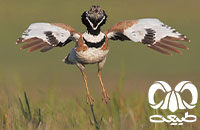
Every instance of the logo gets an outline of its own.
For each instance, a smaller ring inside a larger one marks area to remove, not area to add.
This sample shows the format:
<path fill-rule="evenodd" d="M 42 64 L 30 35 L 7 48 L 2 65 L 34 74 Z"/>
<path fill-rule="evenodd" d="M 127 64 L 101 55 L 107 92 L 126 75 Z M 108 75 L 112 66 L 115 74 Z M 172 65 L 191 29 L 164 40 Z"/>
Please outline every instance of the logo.
<path fill-rule="evenodd" d="M 169 84 L 163 81 L 157 81 L 153 84 L 152 84 L 149 90 L 148 97 L 150 105 L 153 109 L 163 109 L 163 110 L 167 109 L 171 111 L 171 112 L 175 112 L 176 110 L 193 109 L 196 105 L 198 98 L 198 93 L 197 89 L 193 83 L 189 81 L 183 81 L 177 84 L 177 85 L 174 90 L 172 90 Z M 188 112 L 186 112 L 184 118 L 183 116 L 180 120 L 176 115 L 168 115 L 167 118 L 166 118 L 161 115 L 154 115 L 150 116 L 150 122 L 156 123 L 160 123 L 165 122 L 170 123 L 170 125 L 183 125 L 183 122 L 195 122 L 197 119 L 198 118 L 194 115 L 189 115 Z M 158 89 L 166 93 L 166 97 L 158 103 L 155 102 L 154 97 L 154 96 Z M 184 93 L 183 92 L 188 89 L 192 96 L 192 100 L 191 103 L 187 103 L 186 101 L 181 98 L 180 93 Z"/>

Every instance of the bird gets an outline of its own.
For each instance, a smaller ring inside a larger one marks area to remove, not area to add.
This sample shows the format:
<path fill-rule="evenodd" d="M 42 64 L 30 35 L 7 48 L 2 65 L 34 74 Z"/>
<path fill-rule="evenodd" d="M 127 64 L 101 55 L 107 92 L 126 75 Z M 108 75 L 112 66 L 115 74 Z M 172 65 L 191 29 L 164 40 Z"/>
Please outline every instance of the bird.
<path fill-rule="evenodd" d="M 85 69 L 87 64 L 97 64 L 98 68 L 98 76 L 102 90 L 102 99 L 105 103 L 109 102 L 110 98 L 104 86 L 101 73 L 105 63 L 109 50 L 109 46 L 108 41 L 111 40 L 125 41 L 129 41 L 145 45 L 149 48 L 166 55 L 172 55 L 171 51 L 182 55 L 182 51 L 180 49 L 188 50 L 188 47 L 180 43 L 180 41 L 190 42 L 190 40 L 184 35 L 180 33 L 173 28 L 165 24 L 158 19 L 154 18 L 145 18 L 133 20 L 123 20 L 118 22 L 113 26 L 109 29 L 105 31 L 101 31 L 101 27 L 106 23 L 108 17 L 105 11 L 98 5 L 92 5 L 88 11 L 84 11 L 81 16 L 81 20 L 83 25 L 85 25 L 87 30 L 83 33 L 77 31 L 68 24 L 60 23 L 42 23 L 44 22 L 33 23 L 24 31 L 21 37 L 17 39 L 16 44 L 25 43 L 20 49 L 24 49 L 29 48 L 27 52 L 31 52 L 40 49 L 40 52 L 46 52 L 54 48 L 63 47 L 70 43 L 71 41 L 75 42 L 75 46 L 63 60 L 64 63 L 69 64 L 76 65 L 81 71 L 85 86 L 86 90 L 86 101 L 92 105 L 93 105 L 94 100 L 89 90 L 88 85 Z"/>

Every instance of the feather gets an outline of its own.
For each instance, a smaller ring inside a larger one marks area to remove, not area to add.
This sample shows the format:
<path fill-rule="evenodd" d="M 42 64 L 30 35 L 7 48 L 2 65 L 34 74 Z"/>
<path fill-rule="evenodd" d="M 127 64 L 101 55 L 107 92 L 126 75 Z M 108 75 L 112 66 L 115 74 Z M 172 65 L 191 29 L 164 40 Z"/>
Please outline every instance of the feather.
<path fill-rule="evenodd" d="M 40 39 L 36 39 L 32 40 L 28 42 L 19 49 L 23 49 L 31 47 L 38 44 L 42 42 L 42 40 Z"/>
<path fill-rule="evenodd" d="M 57 47 L 59 43 L 63 45 L 62 47 L 67 44 L 63 44 L 67 41 L 73 41 L 70 39 L 74 39 L 72 40 L 77 41 L 80 37 L 81 34 L 77 32 L 70 26 L 65 24 L 59 23 L 51 23 L 53 24 L 47 23 L 33 23 L 26 29 L 22 35 L 22 37 L 17 39 L 16 44 L 18 44 L 24 42 L 25 42 L 25 45 L 22 46 L 21 49 L 30 48 L 28 51 L 31 52 L 35 50 L 37 50 L 41 48 L 44 48 L 40 50 L 42 51 L 40 52 L 45 52 L 53 48 L 54 47 Z M 53 47 L 47 47 L 46 48 L 44 47 L 48 45 Z"/>
<path fill-rule="evenodd" d="M 172 54 L 165 50 L 159 47 L 152 45 L 151 46 L 147 46 L 150 48 L 164 54 L 168 55 L 172 55 Z"/>
<path fill-rule="evenodd" d="M 167 38 L 163 39 L 162 39 L 159 41 L 165 44 L 169 45 L 180 48 L 187 50 L 189 50 L 189 48 L 177 42 L 170 40 Z"/>
<path fill-rule="evenodd" d="M 49 44 L 45 42 L 41 42 L 43 43 L 37 44 L 31 47 L 28 51 L 29 52 L 31 52 L 39 49 L 43 47 L 48 45 Z"/>
<path fill-rule="evenodd" d="M 51 46 L 46 46 L 44 47 L 39 51 L 41 52 L 45 52 L 50 50 L 55 47 Z"/>
<path fill-rule="evenodd" d="M 174 47 L 182 48 L 188 50 L 189 48 L 181 44 L 176 42 L 177 41 L 183 41 L 190 42 L 190 40 L 184 35 L 178 32 L 173 28 L 161 22 L 160 20 L 151 18 L 144 18 L 146 19 L 133 20 L 129 20 L 128 23 L 132 23 L 127 25 L 127 21 L 122 21 L 114 25 L 112 28 L 105 32 L 107 35 L 109 39 L 116 40 L 120 40 L 122 35 L 116 35 L 119 33 L 123 34 L 128 39 L 135 42 L 140 42 L 144 44 L 146 44 L 151 48 L 162 53 L 170 55 L 168 54 L 171 54 L 165 50 L 169 50 L 175 52 L 179 54 L 182 54 L 182 52 L 175 48 Z"/>
<path fill-rule="evenodd" d="M 154 45 L 157 46 L 158 46 L 165 49 L 175 52 L 179 54 L 181 54 L 183 53 L 179 50 L 173 47 L 169 46 L 165 44 L 160 43 L 162 42 L 158 42 Z"/>

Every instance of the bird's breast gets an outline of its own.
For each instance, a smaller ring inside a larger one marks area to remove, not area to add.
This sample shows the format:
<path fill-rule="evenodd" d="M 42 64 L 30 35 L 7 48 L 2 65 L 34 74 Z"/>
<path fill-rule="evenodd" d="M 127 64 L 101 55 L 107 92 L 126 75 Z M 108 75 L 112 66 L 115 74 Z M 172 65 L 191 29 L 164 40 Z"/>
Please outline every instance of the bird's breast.
<path fill-rule="evenodd" d="M 103 60 L 107 55 L 109 51 L 108 49 L 106 50 L 102 50 L 101 48 L 97 48 L 91 47 L 93 48 L 88 48 L 87 50 L 83 51 L 76 51 L 76 56 L 78 61 L 86 64 L 92 64 L 97 63 Z"/>
<path fill-rule="evenodd" d="M 89 48 L 100 48 L 105 44 L 106 38 L 105 34 L 101 32 L 97 35 L 93 35 L 87 32 L 85 32 L 82 36 L 84 45 L 85 45 Z"/>
<path fill-rule="evenodd" d="M 101 32 L 101 33 L 97 35 L 93 35 L 89 34 L 87 32 L 83 34 L 82 37 L 79 41 L 77 48 L 75 48 L 76 51 L 76 55 L 77 61 L 87 64 L 90 64 L 97 63 L 103 60 L 107 55 L 109 51 L 108 46 L 108 39 L 105 34 Z"/>

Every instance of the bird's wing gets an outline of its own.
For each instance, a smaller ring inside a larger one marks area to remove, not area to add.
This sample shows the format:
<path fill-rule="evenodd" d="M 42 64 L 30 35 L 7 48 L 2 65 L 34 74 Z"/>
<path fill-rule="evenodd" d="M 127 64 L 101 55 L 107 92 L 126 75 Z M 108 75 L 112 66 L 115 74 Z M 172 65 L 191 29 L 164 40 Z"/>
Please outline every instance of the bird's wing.
<path fill-rule="evenodd" d="M 157 19 L 149 18 L 150 19 L 146 18 L 147 19 L 131 20 L 122 21 L 116 24 L 111 28 L 109 30 L 105 31 L 105 33 L 109 39 L 114 40 L 119 40 L 123 41 L 126 40 L 130 40 L 136 42 L 140 42 L 146 45 L 150 48 L 164 54 L 171 55 L 170 51 L 176 52 L 177 53 L 182 54 L 182 52 L 176 48 L 174 47 L 176 47 L 188 50 L 189 48 L 175 41 L 183 41 L 190 42 L 190 40 L 184 35 L 178 32 L 174 29 L 163 23 Z"/>
<path fill-rule="evenodd" d="M 76 32 L 71 26 L 61 23 L 34 23 L 30 25 L 27 30 L 26 29 L 22 35 L 22 37 L 17 39 L 16 44 L 22 43 L 26 43 L 20 48 L 22 49 L 29 48 L 28 52 L 31 52 L 35 50 L 42 49 L 39 51 L 44 52 L 45 52 L 55 47 L 62 47 L 64 46 L 71 41 L 77 41 L 81 34 Z"/>

